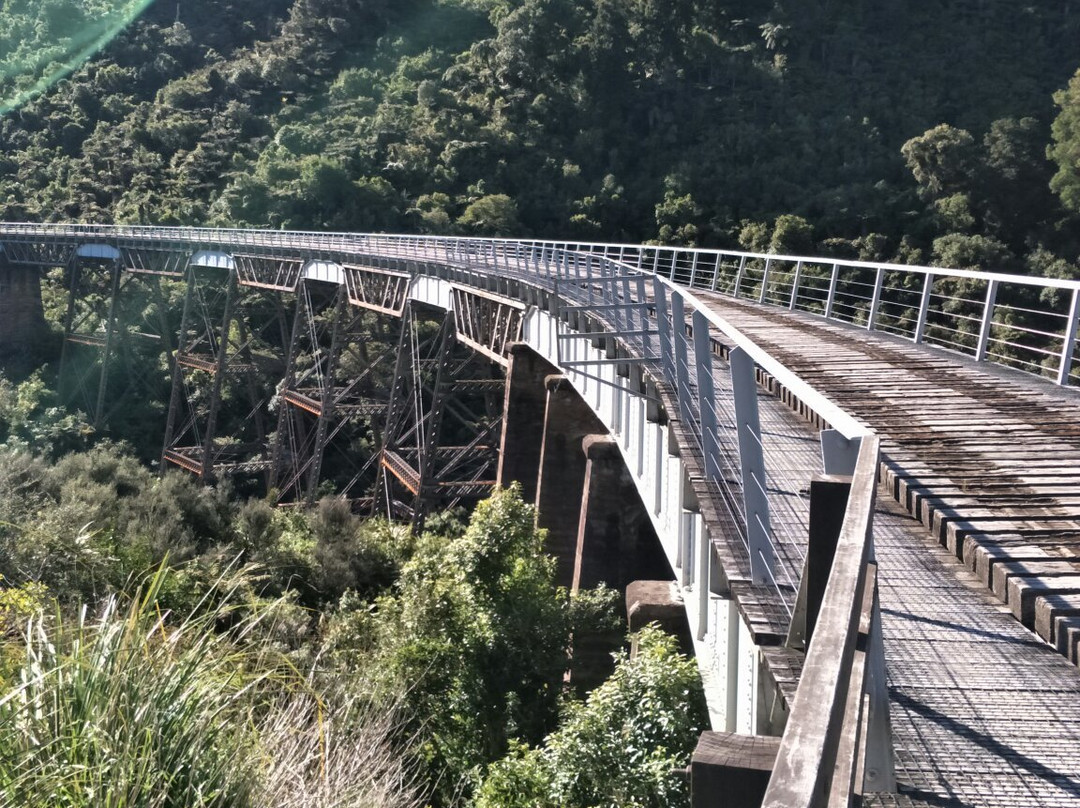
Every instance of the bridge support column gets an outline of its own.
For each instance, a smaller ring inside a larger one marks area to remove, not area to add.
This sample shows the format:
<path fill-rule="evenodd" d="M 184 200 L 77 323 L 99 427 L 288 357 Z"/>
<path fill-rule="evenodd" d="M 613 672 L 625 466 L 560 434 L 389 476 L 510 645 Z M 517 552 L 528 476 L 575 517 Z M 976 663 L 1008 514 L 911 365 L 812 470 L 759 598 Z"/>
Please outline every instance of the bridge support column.
<path fill-rule="evenodd" d="M 588 435 L 605 432 L 603 425 L 563 375 L 552 375 L 545 379 L 546 401 L 536 498 L 537 525 L 548 530 L 547 551 L 556 557 L 556 584 L 568 587 L 572 584 L 582 497 L 586 478 L 587 464 L 581 441 Z"/>
<path fill-rule="evenodd" d="M 544 379 L 556 373 L 556 368 L 525 344 L 516 344 L 509 347 L 510 358 L 504 401 L 504 416 L 497 479 L 499 486 L 505 486 L 517 481 L 521 486 L 523 499 L 527 502 L 536 502 L 541 454 L 544 432 L 538 426 L 544 423 L 547 395 Z"/>
<path fill-rule="evenodd" d="M 629 583 L 633 576 L 631 567 L 638 555 L 639 538 L 647 518 L 642 506 L 634 507 L 638 500 L 637 491 L 622 459 L 616 438 L 606 435 L 589 435 L 582 440 L 582 448 L 586 463 L 577 535 L 571 591 L 575 592 L 580 588 L 592 588 L 603 582 L 621 589 Z"/>
<path fill-rule="evenodd" d="M 0 363 L 5 366 L 22 365 L 31 366 L 27 354 L 38 346 L 45 331 L 45 323 L 41 298 L 41 270 L 37 267 L 25 267 L 12 265 L 5 260 L 0 260 Z"/>

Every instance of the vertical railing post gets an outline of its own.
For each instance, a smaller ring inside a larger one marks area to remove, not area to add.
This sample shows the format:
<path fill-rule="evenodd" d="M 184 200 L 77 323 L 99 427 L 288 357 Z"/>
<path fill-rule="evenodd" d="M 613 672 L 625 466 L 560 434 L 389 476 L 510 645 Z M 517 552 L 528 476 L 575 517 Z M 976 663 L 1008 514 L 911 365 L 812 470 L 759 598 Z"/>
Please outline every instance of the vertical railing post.
<path fill-rule="evenodd" d="M 839 275 L 839 264 L 834 264 L 831 271 L 830 284 L 828 290 L 824 316 L 827 320 L 832 317 Z"/>
<path fill-rule="evenodd" d="M 1074 347 L 1077 338 L 1078 328 L 1078 319 L 1080 319 L 1080 289 L 1075 289 L 1073 293 L 1064 338 L 1058 372 L 1057 383 L 1064 386 L 1068 384 L 1073 359 Z"/>
<path fill-rule="evenodd" d="M 740 259 L 733 290 L 732 295 L 734 298 L 738 299 L 741 286 L 745 271 L 745 267 L 747 260 L 747 256 L 743 255 Z"/>
<path fill-rule="evenodd" d="M 999 284 L 998 280 L 991 280 L 988 284 L 980 330 L 976 351 L 976 361 L 983 361 L 987 358 L 988 344 L 993 322 L 994 312 Z"/>
<path fill-rule="evenodd" d="M 585 266 L 585 275 L 587 287 L 587 301 L 590 306 L 595 304 L 593 265 L 592 257 L 589 255 L 584 256 Z"/>
<path fill-rule="evenodd" d="M 699 253 L 695 250 L 693 253 L 693 258 L 691 268 L 689 284 L 689 288 L 693 289 L 696 282 L 697 270 L 699 258 Z"/>
<path fill-rule="evenodd" d="M 897 788 L 888 692 L 886 678 L 886 666 L 882 631 L 879 593 L 875 577 L 872 609 L 866 649 L 866 677 L 864 683 L 864 690 L 868 698 L 868 715 L 866 720 L 865 753 L 863 764 L 863 793 L 896 792 Z M 873 546 L 871 538 L 871 556 L 873 560 Z"/>
<path fill-rule="evenodd" d="M 717 433 L 718 425 L 715 408 L 716 404 L 711 345 L 708 320 L 702 312 L 695 310 L 693 314 L 693 326 L 701 444 L 705 464 L 706 478 L 717 484 L 722 478 Z"/>
<path fill-rule="evenodd" d="M 796 264 L 788 308 L 793 311 L 797 309 L 798 296 L 798 292 L 800 284 L 803 267 L 803 261 L 799 260 Z"/>
<path fill-rule="evenodd" d="M 770 523 L 759 415 L 754 361 L 743 349 L 736 347 L 729 354 L 737 426 L 747 538 L 753 583 L 763 584 L 774 580 L 775 559 L 770 536 Z"/>
<path fill-rule="evenodd" d="M 927 323 L 932 290 L 934 282 L 934 275 L 931 273 L 927 273 L 925 279 L 913 341 L 919 345 L 924 339 Z"/>
<path fill-rule="evenodd" d="M 854 473 L 862 441 L 861 437 L 848 438 L 838 431 L 833 429 L 826 429 L 819 433 L 824 473 L 828 475 L 839 475 L 850 476 Z"/>
<path fill-rule="evenodd" d="M 677 381 L 674 357 L 672 352 L 671 339 L 672 325 L 668 315 L 667 296 L 667 291 L 657 275 L 653 278 L 660 357 L 665 376 L 669 384 L 676 388 Z"/>
<path fill-rule="evenodd" d="M 689 372 L 690 368 L 684 304 L 681 294 L 675 292 L 671 297 L 670 303 L 671 317 L 671 329 L 674 350 L 677 398 L 681 417 L 687 428 L 692 428 L 695 424 Z"/>
<path fill-rule="evenodd" d="M 641 330 L 643 355 L 647 357 L 651 355 L 651 334 L 649 326 L 647 305 L 646 300 L 646 291 L 645 276 L 639 274 L 636 278 L 636 289 L 637 297 L 635 310 L 637 313 L 637 328 Z"/>
<path fill-rule="evenodd" d="M 764 268 L 759 295 L 758 302 L 763 304 L 766 302 L 768 285 L 772 259 L 767 257 Z"/>
<path fill-rule="evenodd" d="M 881 303 L 885 273 L 884 269 L 879 267 L 876 272 L 875 280 L 870 309 L 866 326 L 868 330 L 874 331 Z"/>

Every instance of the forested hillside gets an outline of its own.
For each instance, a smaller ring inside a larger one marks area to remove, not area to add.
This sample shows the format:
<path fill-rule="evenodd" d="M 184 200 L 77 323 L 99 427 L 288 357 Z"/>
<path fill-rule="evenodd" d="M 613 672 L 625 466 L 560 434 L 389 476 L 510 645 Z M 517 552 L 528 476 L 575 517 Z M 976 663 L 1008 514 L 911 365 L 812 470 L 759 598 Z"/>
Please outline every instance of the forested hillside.
<path fill-rule="evenodd" d="M 239 225 L 265 227 L 527 235 L 825 251 L 846 255 L 1062 274 L 1075 272 L 1077 194 L 1064 193 L 1065 206 L 1048 186 L 1059 165 L 1045 156 L 1058 110 L 1053 99 L 1080 64 L 1080 10 L 1066 3 L 1017 4 L 1002 0 L 942 2 L 834 0 L 782 4 L 769 0 L 286 0 L 154 2 L 106 48 L 51 89 L 4 115 L 0 129 L 0 215 L 7 219 Z M 85 0 L 51 0 L 49 20 L 33 29 L 39 43 L 79 45 L 68 14 L 93 15 L 97 6 Z M 1075 126 L 1060 123 L 1053 155 L 1075 182 Z M 33 86 L 33 77 L 8 82 L 7 92 Z M 1067 116 L 1080 101 L 1063 93 Z"/>

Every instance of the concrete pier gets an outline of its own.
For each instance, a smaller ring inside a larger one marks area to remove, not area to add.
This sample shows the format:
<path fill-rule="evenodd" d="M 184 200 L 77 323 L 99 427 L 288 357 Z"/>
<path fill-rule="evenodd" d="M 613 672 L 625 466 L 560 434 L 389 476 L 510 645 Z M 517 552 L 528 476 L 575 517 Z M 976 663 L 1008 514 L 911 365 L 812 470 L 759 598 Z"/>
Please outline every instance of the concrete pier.
<path fill-rule="evenodd" d="M 41 298 L 41 270 L 37 267 L 13 266 L 0 255 L 0 365 L 6 368 L 20 365 L 28 359 L 28 354 L 38 346 L 45 332 L 45 323 Z"/>

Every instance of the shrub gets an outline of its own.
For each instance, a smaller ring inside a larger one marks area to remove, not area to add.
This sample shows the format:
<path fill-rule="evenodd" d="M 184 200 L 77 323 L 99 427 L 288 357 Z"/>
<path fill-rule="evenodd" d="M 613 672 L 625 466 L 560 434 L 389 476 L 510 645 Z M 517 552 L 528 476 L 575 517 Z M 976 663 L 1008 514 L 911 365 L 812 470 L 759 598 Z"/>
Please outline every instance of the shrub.
<path fill-rule="evenodd" d="M 403 569 L 394 595 L 382 596 L 373 610 L 354 598 L 343 600 L 343 610 L 332 618 L 328 633 L 338 657 L 359 661 L 365 657 L 385 680 L 411 683 L 406 697 L 412 714 L 423 721 L 414 728 L 422 734 L 420 750 L 429 780 L 439 783 L 436 797 L 443 804 L 452 804 L 462 791 L 470 791 L 484 765 L 502 756 L 513 738 L 537 743 L 556 723 L 570 631 L 570 611 L 566 592 L 554 586 L 554 560 L 542 552 L 545 532 L 535 528 L 533 508 L 522 502 L 518 488 L 497 491 L 477 507 L 463 536 L 424 535 Z"/>
<path fill-rule="evenodd" d="M 672 769 L 685 766 L 706 722 L 705 701 L 695 661 L 678 654 L 676 640 L 652 625 L 639 632 L 637 654 L 632 660 L 625 653 L 618 656 L 615 674 L 591 694 L 586 703 L 572 705 L 558 729 L 546 738 L 543 748 L 514 747 L 508 756 L 491 766 L 474 802 L 476 808 L 653 808 L 688 803 L 689 796 L 684 782 L 672 774 Z"/>

